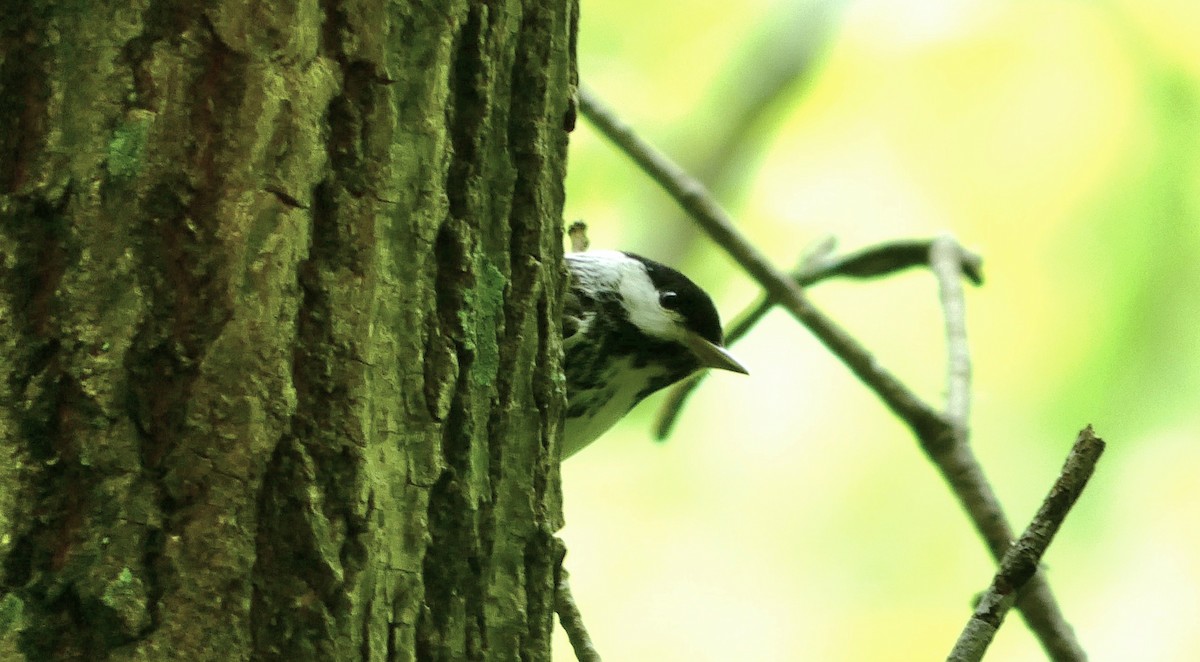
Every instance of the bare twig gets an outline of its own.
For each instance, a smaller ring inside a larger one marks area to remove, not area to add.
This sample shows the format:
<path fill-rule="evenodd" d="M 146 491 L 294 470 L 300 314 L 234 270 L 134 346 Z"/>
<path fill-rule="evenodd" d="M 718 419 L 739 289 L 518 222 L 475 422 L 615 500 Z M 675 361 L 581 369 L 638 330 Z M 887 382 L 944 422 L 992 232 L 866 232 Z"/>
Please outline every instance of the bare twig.
<path fill-rule="evenodd" d="M 556 588 L 555 608 L 561 624 L 568 637 L 579 662 L 600 662 L 601 658 L 591 641 L 583 622 L 582 615 L 575 602 L 569 584 L 569 576 L 567 570 L 560 566 L 558 581 Z"/>
<path fill-rule="evenodd" d="M 930 266 L 938 281 L 940 297 L 944 312 L 947 343 L 947 390 L 946 419 L 951 431 L 953 443 L 931 449 L 931 457 L 983 535 L 995 559 L 1000 560 L 1007 551 L 1013 535 L 1002 508 L 987 480 L 969 442 L 969 425 L 971 364 L 966 335 L 965 303 L 959 275 L 965 265 L 979 259 L 967 252 L 951 237 L 944 236 L 934 240 L 929 251 Z M 1050 587 L 1040 572 L 1030 578 L 1019 605 L 1029 628 L 1037 634 L 1050 657 L 1055 660 L 1083 660 L 1087 657 L 1055 603 Z M 1053 609 L 1040 607 L 1049 604 Z"/>
<path fill-rule="evenodd" d="M 1038 512 L 1024 532 L 1004 556 L 990 586 L 983 595 L 948 658 L 952 662 L 971 662 L 981 660 L 1006 615 L 1029 580 L 1036 576 L 1041 559 L 1064 519 L 1088 482 L 1105 447 L 1103 440 L 1097 438 L 1090 425 L 1080 432 L 1059 476 Z"/>
<path fill-rule="evenodd" d="M 944 312 L 946 331 L 948 362 L 947 396 L 946 413 L 947 419 L 954 428 L 958 443 L 966 444 L 970 403 L 971 364 L 966 334 L 966 320 L 965 305 L 960 277 L 965 254 L 957 242 L 949 236 L 941 236 L 934 240 L 929 251 L 930 264 L 939 284 L 939 292 Z"/>
<path fill-rule="evenodd" d="M 829 256 L 835 245 L 828 239 L 819 243 L 815 249 L 811 250 L 791 276 L 800 286 L 808 286 L 836 277 L 863 279 L 879 277 L 917 266 L 928 266 L 933 240 L 912 240 L 883 243 L 837 258 Z M 660 441 L 669 436 L 687 399 L 706 377 L 708 372 L 701 372 L 669 389 L 653 433 Z M 734 344 L 747 334 L 776 304 L 770 297 L 764 296 L 736 317 L 730 324 L 724 341 L 727 346 Z M 981 261 L 979 257 L 963 250 L 960 268 L 962 275 L 976 285 L 982 284 Z"/>
<path fill-rule="evenodd" d="M 715 202 L 705 189 L 672 161 L 636 135 L 586 87 L 579 88 L 580 112 L 600 131 L 628 155 L 692 216 L 699 226 L 766 290 L 766 294 L 806 327 L 900 418 L 907 424 L 947 482 L 985 540 L 993 557 L 1000 560 L 1014 537 L 995 496 L 968 444 L 961 443 L 955 427 L 949 419 L 926 404 L 886 369 L 852 337 L 810 303 L 799 285 L 774 267 L 735 227 L 727 213 Z M 1037 574 L 1018 606 L 1049 656 L 1055 660 L 1080 660 L 1087 659 L 1062 615 L 1047 584 Z"/>
<path fill-rule="evenodd" d="M 567 232 L 570 240 L 572 252 L 582 252 L 587 251 L 590 245 L 590 241 L 587 235 L 587 224 L 581 220 L 576 220 L 568 228 Z"/>

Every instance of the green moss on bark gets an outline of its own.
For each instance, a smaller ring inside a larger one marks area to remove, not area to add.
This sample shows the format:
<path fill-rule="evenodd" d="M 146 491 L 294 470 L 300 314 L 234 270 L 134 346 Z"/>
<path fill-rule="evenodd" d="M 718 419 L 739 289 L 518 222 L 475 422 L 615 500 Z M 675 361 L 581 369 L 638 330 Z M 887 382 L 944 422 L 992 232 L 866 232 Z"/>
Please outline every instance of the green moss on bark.
<path fill-rule="evenodd" d="M 31 2 L 3 18 L 1 74 L 0 121 L 18 130 L 0 138 L 11 159 L 0 165 L 0 615 L 4 658 L 207 659 L 548 659 L 555 559 L 546 540 L 560 519 L 554 446 L 563 393 L 559 365 L 560 218 L 566 141 L 561 125 L 572 83 L 574 3 L 282 3 L 267 13 L 241 2 L 105 5 Z"/>

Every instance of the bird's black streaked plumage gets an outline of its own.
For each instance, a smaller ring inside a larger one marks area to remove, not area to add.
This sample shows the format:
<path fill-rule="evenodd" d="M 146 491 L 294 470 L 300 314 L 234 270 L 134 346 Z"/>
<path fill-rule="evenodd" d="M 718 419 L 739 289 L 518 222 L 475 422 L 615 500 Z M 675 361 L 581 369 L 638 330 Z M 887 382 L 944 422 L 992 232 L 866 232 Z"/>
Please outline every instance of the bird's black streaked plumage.
<path fill-rule="evenodd" d="M 662 264 L 631 253 L 611 251 L 594 251 L 567 255 L 571 283 L 565 302 L 563 324 L 568 401 L 563 456 L 569 456 L 594 440 L 646 396 L 708 366 L 743 372 L 746 371 L 722 349 L 721 321 L 709 296 L 683 274 Z"/>

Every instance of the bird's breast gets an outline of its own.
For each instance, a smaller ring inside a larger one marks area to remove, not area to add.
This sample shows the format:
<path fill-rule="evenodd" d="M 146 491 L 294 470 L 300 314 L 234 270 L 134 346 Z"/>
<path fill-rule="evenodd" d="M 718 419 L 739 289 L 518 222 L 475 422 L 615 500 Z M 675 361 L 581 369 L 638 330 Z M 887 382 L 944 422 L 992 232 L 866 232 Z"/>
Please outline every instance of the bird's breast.
<path fill-rule="evenodd" d="M 673 381 L 667 367 L 658 364 L 637 362 L 631 357 L 622 357 L 611 362 L 599 379 L 589 381 L 589 386 L 570 393 L 564 429 L 562 456 L 565 459 L 594 441 L 624 416 L 645 396 Z"/>

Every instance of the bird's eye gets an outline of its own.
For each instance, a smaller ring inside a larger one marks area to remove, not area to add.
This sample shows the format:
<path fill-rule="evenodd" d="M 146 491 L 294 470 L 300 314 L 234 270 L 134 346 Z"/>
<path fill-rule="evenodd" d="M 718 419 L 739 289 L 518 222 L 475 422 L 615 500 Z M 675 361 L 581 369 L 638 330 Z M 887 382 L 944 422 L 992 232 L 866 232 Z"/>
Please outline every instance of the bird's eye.
<path fill-rule="evenodd" d="M 679 298 L 676 292 L 670 291 L 664 291 L 659 294 L 659 299 L 660 305 L 664 308 L 674 310 L 679 304 Z"/>

